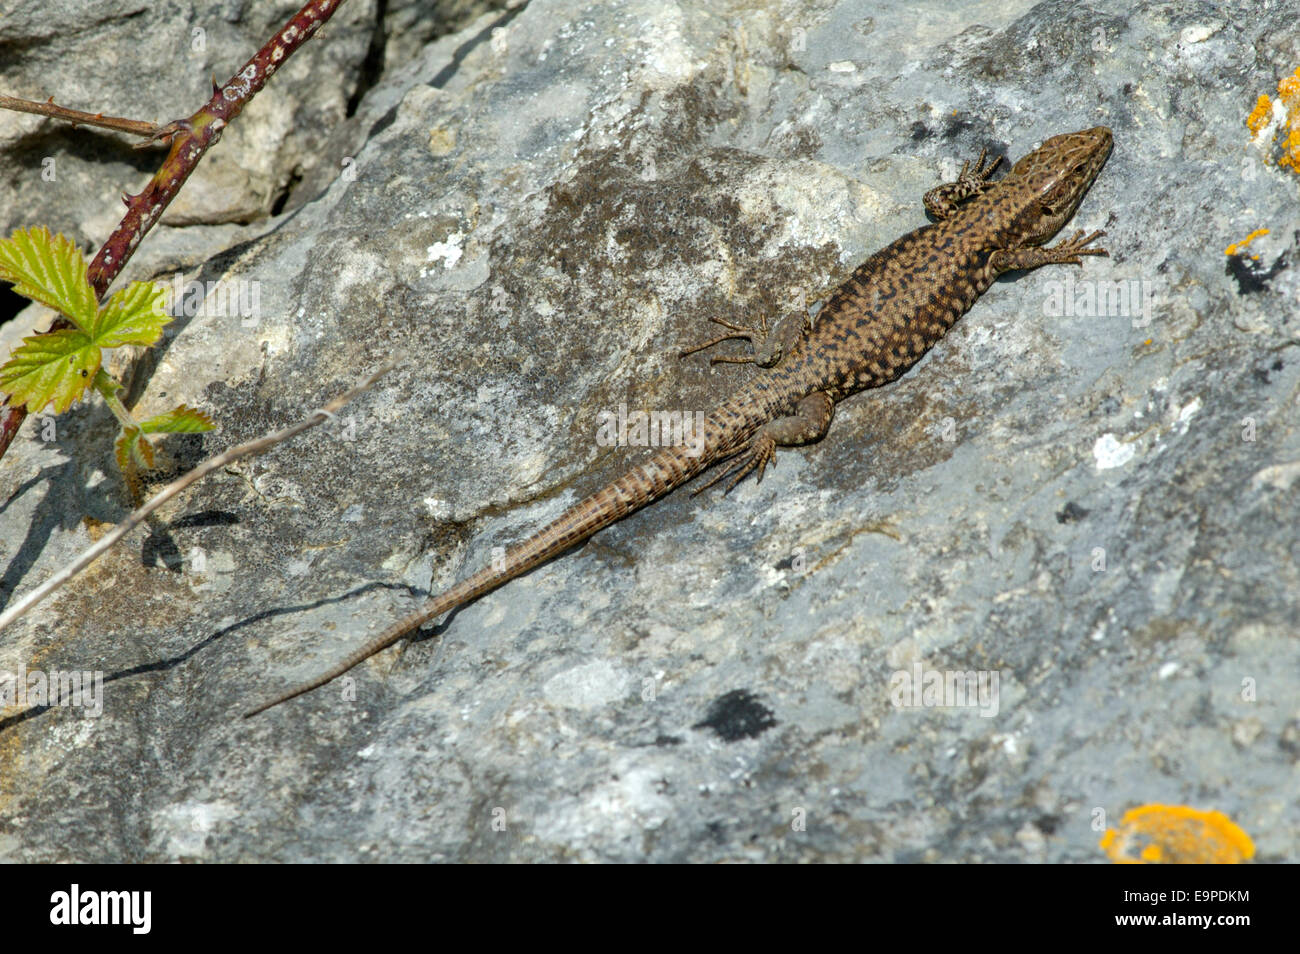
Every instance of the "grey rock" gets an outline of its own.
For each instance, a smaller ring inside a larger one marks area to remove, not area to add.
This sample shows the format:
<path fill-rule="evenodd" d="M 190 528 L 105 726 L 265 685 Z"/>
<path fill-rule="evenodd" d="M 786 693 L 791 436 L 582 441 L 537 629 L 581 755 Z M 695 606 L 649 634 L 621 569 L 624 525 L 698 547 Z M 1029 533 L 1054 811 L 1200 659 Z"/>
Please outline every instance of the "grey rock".
<path fill-rule="evenodd" d="M 941 14 L 904 3 L 685 3 L 539 1 L 480 19 L 386 67 L 341 131 L 286 123 L 284 149 L 353 150 L 342 175 L 322 160 L 279 215 L 242 224 L 163 229 L 144 244 L 129 277 L 185 275 L 259 292 L 255 316 L 205 311 L 177 320 L 137 385 L 143 413 L 184 401 L 209 411 L 222 429 L 168 444 L 177 468 L 305 415 L 394 352 L 406 362 L 330 426 L 208 480 L 0 639 L 0 666 L 104 671 L 103 716 L 62 708 L 0 716 L 0 858 L 15 860 L 1103 861 L 1096 822 L 1155 801 L 1222 810 L 1254 837 L 1262 861 L 1294 858 L 1300 811 L 1296 804 L 1298 395 L 1296 179 L 1250 141 L 1245 114 L 1294 67 L 1300 36 L 1292 10 L 1261 8 L 1240 19 L 1192 3 L 950 5 Z M 1116 150 L 1070 228 L 1105 228 L 1111 257 L 1001 280 L 908 377 L 841 405 L 829 436 L 729 495 L 676 493 L 321 690 L 245 722 L 247 706 L 313 673 L 648 453 L 597 444 L 599 413 L 617 408 L 707 411 L 752 371 L 676 357 L 722 317 L 746 323 L 831 287 L 870 252 L 925 221 L 919 197 L 986 146 L 1015 159 L 1048 135 L 1102 123 L 1115 130 Z M 52 443 L 31 423 L 0 465 L 0 602 L 44 579 L 125 512 L 110 460 L 112 418 L 94 404 L 61 417 Z M 890 682 L 919 664 L 924 671 L 997 673 L 998 693 L 982 707 L 896 706 Z M 28 180 L 9 186 L 53 225 L 102 214 L 99 190 L 54 202 Z M 1136 314 L 1096 305 L 1053 315 L 1062 295 L 1136 282 Z M 344 23 L 313 55 L 355 64 L 367 34 Z M 262 95 L 324 106 L 333 94 L 283 75 Z M 1255 265 L 1229 261 L 1223 247 L 1264 225 Z M 158 73 L 189 76 L 186 54 L 159 50 Z M 113 162 L 87 167 L 98 188 L 124 179 Z"/>

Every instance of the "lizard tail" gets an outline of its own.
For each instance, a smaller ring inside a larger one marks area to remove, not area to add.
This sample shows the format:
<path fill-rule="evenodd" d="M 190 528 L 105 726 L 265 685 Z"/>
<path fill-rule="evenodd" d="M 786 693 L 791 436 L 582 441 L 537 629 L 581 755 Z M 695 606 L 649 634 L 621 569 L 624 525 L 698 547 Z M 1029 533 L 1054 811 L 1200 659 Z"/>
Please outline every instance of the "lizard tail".
<path fill-rule="evenodd" d="M 399 620 L 320 675 L 277 696 L 244 714 L 250 717 L 328 683 L 428 621 L 472 601 L 562 553 L 634 511 L 665 496 L 735 450 L 768 419 L 777 403 L 770 382 L 760 380 L 725 403 L 706 419 L 696 454 L 687 446 L 669 446 L 593 494 L 585 498 L 522 543 L 507 550 L 503 561 L 478 571 L 448 589 L 421 608 Z"/>

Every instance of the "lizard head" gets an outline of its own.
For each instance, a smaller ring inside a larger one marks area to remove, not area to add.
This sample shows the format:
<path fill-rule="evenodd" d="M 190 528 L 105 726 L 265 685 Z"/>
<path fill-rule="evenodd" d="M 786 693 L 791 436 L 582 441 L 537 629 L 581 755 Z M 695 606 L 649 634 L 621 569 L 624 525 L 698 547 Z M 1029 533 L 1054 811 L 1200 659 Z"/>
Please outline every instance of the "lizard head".
<path fill-rule="evenodd" d="M 1111 152 L 1113 139 L 1109 127 L 1099 126 L 1090 129 L 1058 135 L 1045 140 L 1039 148 L 1021 158 L 1013 167 L 1007 178 L 1017 177 L 1035 195 L 1040 223 L 1028 240 L 1032 243 L 1040 243 L 1050 238 L 1071 218 Z"/>

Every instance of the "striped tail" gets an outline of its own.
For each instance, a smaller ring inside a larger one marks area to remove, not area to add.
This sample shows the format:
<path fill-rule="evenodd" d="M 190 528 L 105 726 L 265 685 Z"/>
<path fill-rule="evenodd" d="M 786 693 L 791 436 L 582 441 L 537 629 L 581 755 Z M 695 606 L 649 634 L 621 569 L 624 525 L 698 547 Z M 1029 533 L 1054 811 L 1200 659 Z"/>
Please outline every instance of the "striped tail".
<path fill-rule="evenodd" d="M 392 644 L 422 624 L 470 602 L 556 556 L 640 508 L 658 500 L 736 450 L 783 405 L 788 403 L 774 373 L 762 376 L 718 408 L 705 420 L 700 453 L 693 455 L 683 446 L 670 446 L 581 501 L 518 546 L 508 549 L 498 568 L 484 568 L 451 587 L 418 610 L 397 621 L 321 675 L 266 702 L 245 714 L 247 718 L 326 684 Z"/>

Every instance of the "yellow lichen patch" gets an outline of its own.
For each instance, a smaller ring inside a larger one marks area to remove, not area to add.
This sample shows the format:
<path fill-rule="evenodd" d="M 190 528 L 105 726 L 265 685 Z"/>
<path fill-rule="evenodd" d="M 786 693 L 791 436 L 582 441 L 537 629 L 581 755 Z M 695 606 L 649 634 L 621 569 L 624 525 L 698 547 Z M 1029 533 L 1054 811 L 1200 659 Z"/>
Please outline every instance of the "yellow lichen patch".
<path fill-rule="evenodd" d="M 1300 173 L 1300 67 L 1294 74 L 1280 81 L 1278 87 L 1279 97 L 1286 106 L 1288 112 L 1286 137 L 1282 144 L 1283 156 L 1279 161 L 1280 165 L 1287 166 Z"/>
<path fill-rule="evenodd" d="M 1246 123 L 1252 134 L 1256 136 L 1271 118 L 1272 110 L 1271 100 L 1268 94 L 1260 94 L 1255 107 L 1247 118 Z"/>
<path fill-rule="evenodd" d="M 1277 89 L 1278 97 L 1277 104 L 1283 116 L 1280 129 L 1274 134 L 1272 141 L 1265 145 L 1266 149 L 1282 135 L 1278 165 L 1300 173 L 1300 67 L 1293 74 L 1280 80 Z M 1275 111 L 1275 104 L 1267 94 L 1261 94 L 1246 120 L 1246 124 L 1253 137 L 1257 137 L 1269 126 Z M 1265 162 L 1270 157 L 1266 151 Z"/>
<path fill-rule="evenodd" d="M 113 529 L 115 525 L 109 522 L 101 521 L 90 516 L 84 516 L 82 522 L 91 537 L 92 542 L 98 542 L 101 537 L 109 530 Z"/>
<path fill-rule="evenodd" d="M 1253 857 L 1255 850 L 1251 838 L 1222 812 L 1197 810 L 1186 806 L 1152 804 L 1137 807 L 1124 814 L 1118 830 L 1108 828 L 1099 844 L 1113 862 L 1132 864 L 1226 864 L 1241 863 Z"/>
<path fill-rule="evenodd" d="M 1225 254 L 1230 256 L 1239 254 L 1257 238 L 1269 234 L 1270 229 L 1265 228 L 1254 231 L 1241 241 L 1230 244 L 1225 250 Z"/>

